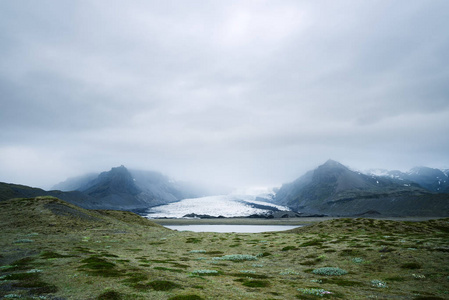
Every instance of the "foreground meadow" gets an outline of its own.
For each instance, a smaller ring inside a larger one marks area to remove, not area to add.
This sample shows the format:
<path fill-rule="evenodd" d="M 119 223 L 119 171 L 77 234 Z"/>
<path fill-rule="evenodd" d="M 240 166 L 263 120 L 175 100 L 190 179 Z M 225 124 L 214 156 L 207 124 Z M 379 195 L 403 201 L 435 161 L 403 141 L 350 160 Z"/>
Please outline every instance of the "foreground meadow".
<path fill-rule="evenodd" d="M 247 234 L 223 233 L 200 233 L 171 231 L 131 213 L 114 211 L 88 211 L 53 198 L 42 197 L 34 199 L 19 199 L 0 202 L 0 297 L 30 299 L 449 299 L 449 219 L 432 220 L 423 222 L 403 222 L 367 219 L 340 219 L 328 220 L 286 232 Z"/>

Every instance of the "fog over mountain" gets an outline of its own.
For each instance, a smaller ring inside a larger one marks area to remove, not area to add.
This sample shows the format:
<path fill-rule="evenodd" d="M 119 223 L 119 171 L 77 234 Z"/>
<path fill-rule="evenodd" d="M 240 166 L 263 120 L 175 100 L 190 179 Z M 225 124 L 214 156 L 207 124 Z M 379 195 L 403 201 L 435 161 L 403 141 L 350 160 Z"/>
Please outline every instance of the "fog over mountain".
<path fill-rule="evenodd" d="M 416 166 L 449 169 L 448 140 L 449 124 L 449 35 L 448 0 L 411 0 L 406 2 L 345 0 L 341 1 L 202 1 L 96 1 L 0 1 L 0 182 L 17 183 L 46 189 L 66 178 L 88 173 L 98 173 L 123 164 L 131 170 L 156 170 L 179 180 L 234 186 L 277 186 L 291 181 L 330 158 L 359 170 L 379 168 L 404 172 Z"/>

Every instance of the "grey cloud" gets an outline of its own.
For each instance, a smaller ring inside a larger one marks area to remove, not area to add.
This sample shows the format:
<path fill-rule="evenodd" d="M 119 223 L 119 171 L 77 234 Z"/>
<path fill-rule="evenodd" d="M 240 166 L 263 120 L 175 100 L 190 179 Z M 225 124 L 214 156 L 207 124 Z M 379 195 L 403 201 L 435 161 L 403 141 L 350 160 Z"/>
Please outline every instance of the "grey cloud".
<path fill-rule="evenodd" d="M 449 34 L 447 13 L 449 6 L 447 1 L 409 1 L 405 3 L 387 1 L 365 2 L 348 0 L 314 2 L 276 1 L 152 1 L 94 2 L 46 1 L 1 2 L 0 7 L 0 105 L 0 181 L 10 181 L 47 187 L 66 177 L 89 171 L 99 171 L 121 164 L 136 168 L 157 169 L 179 179 L 211 180 L 236 185 L 259 184 L 277 184 L 290 180 L 331 157 L 355 168 L 387 167 L 405 169 L 418 165 L 449 167 L 446 151 L 449 145 L 445 136 L 449 128 L 448 71 Z M 50 170 L 52 176 L 30 176 L 40 169 Z"/>

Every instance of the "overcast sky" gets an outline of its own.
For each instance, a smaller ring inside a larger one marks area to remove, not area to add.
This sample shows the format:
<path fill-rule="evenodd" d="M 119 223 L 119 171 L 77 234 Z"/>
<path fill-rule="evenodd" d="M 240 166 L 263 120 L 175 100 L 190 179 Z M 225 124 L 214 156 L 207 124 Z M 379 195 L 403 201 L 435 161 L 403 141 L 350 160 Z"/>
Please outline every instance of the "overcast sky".
<path fill-rule="evenodd" d="M 384 168 L 405 170 L 420 165 L 449 169 L 449 0 L 367 1 L 287 1 L 142 1 L 33 1 L 0 0 L 0 181 L 17 183 L 47 188 L 69 177 L 93 171 L 104 171 L 122 164 L 131 169 L 156 170 L 180 180 L 203 181 L 239 186 L 275 185 L 290 181 L 331 158 L 355 169 Z"/>

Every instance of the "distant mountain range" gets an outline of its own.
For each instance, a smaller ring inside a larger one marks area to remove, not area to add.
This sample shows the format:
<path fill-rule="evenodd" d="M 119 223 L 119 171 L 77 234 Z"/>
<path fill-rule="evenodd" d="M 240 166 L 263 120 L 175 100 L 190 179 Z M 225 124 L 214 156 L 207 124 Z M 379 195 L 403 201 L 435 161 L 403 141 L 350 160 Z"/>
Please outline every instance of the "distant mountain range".
<path fill-rule="evenodd" d="M 333 160 L 329 160 L 324 164 L 309 172 L 292 182 L 283 185 L 276 194 L 274 202 L 281 205 L 285 205 L 296 211 L 307 214 L 345 215 L 350 216 L 360 215 L 405 216 L 449 216 L 448 174 L 440 170 L 422 167 L 413 169 L 410 173 L 403 173 L 398 171 L 377 173 L 373 172 L 366 174 L 351 170 L 347 167 Z"/>
<path fill-rule="evenodd" d="M 402 172 L 397 170 L 391 171 L 386 170 L 382 169 L 370 170 L 369 169 L 368 174 L 381 177 L 386 177 L 397 180 L 400 183 L 405 183 L 409 182 L 416 183 L 425 189 L 432 192 L 441 193 L 449 193 L 449 169 L 443 170 L 433 168 L 425 167 L 416 167 L 407 172 Z"/>
<path fill-rule="evenodd" d="M 208 195 L 209 191 L 190 184 L 174 181 L 159 173 L 151 171 L 129 171 L 124 165 L 99 174 L 89 174 L 69 179 L 54 186 L 55 190 L 49 191 L 20 185 L 0 183 L 0 200 L 23 197 L 32 197 L 48 195 L 56 197 L 84 208 L 93 209 L 104 209 L 127 210 L 143 209 L 184 199 Z"/>
<path fill-rule="evenodd" d="M 294 181 L 283 185 L 275 194 L 256 199 L 267 201 L 290 208 L 305 215 L 362 216 L 449 216 L 449 171 L 422 167 L 414 168 L 408 172 L 379 170 L 373 170 L 364 173 L 353 170 L 333 160 L 329 160 L 314 170 L 308 172 Z M 54 186 L 54 190 L 48 191 L 15 184 L 0 183 L 0 201 L 12 198 L 23 198 L 41 196 L 53 196 L 87 209 L 137 210 L 170 203 L 183 199 L 222 194 L 226 194 L 227 190 L 207 189 L 193 185 L 172 180 L 158 172 L 129 170 L 124 165 L 99 174 L 89 174 L 69 179 Z"/>

